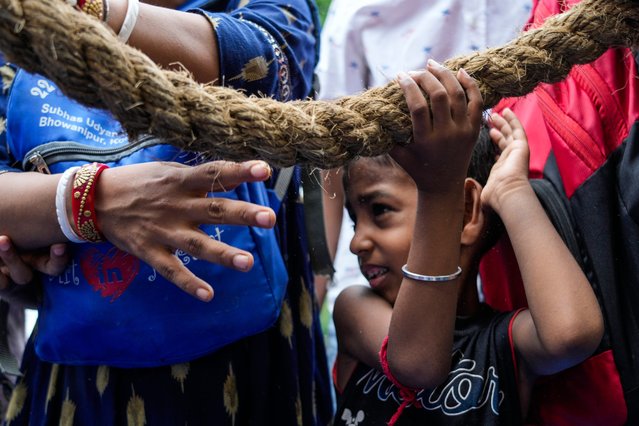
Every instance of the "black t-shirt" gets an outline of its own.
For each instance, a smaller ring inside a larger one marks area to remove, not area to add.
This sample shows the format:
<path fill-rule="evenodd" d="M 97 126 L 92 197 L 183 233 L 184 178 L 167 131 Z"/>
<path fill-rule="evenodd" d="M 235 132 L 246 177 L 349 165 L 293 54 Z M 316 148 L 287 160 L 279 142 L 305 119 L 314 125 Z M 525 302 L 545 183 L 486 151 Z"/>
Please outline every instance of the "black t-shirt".
<path fill-rule="evenodd" d="M 516 367 L 509 332 L 514 313 L 497 313 L 484 305 L 475 317 L 467 319 L 458 318 L 456 322 L 453 349 L 453 363 L 447 381 L 433 391 L 423 390 L 416 395 L 421 407 L 413 405 L 406 408 L 396 424 L 400 426 L 417 424 L 440 425 L 516 425 L 522 423 L 516 376 Z M 386 425 L 402 402 L 398 388 L 391 383 L 382 372 L 360 363 L 355 370 L 339 400 L 339 405 L 334 421 L 335 426 L 344 425 L 351 426 Z"/>

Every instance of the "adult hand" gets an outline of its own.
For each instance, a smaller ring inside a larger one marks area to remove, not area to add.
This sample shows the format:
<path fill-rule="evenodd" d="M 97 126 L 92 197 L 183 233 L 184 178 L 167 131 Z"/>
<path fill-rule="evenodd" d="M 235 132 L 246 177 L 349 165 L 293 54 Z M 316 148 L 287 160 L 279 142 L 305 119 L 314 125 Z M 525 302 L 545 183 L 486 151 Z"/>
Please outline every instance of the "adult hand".
<path fill-rule="evenodd" d="M 21 285 L 30 283 L 33 279 L 34 271 L 41 272 L 50 275 L 58 275 L 63 272 L 69 260 L 65 244 L 54 244 L 45 251 L 36 250 L 20 253 L 16 250 L 8 236 L 0 236 L 0 290 L 7 288 L 11 282 Z"/>
<path fill-rule="evenodd" d="M 427 69 L 423 71 L 414 73 L 410 76 L 404 73 L 399 75 L 399 83 L 404 93 L 413 124 L 414 143 L 402 147 L 398 146 L 391 151 L 393 157 L 415 181 L 419 190 L 431 193 L 445 193 L 452 187 L 456 187 L 464 181 L 473 147 L 479 132 L 483 104 L 481 94 L 475 82 L 465 71 L 461 70 L 457 73 L 457 77 L 449 70 L 430 60 Z M 430 98 L 430 106 L 422 91 Z"/>
<path fill-rule="evenodd" d="M 97 182 L 95 208 L 101 230 L 106 238 L 119 248 L 139 258 L 155 268 L 158 273 L 188 293 L 208 302 L 213 296 L 213 290 L 211 286 L 188 270 L 174 254 L 179 249 L 195 257 L 242 271 L 249 271 L 253 265 L 253 257 L 249 252 L 226 244 L 211 238 L 199 229 L 200 224 L 226 224 L 256 226 L 271 229 L 275 224 L 275 213 L 270 208 L 241 201 L 206 197 L 208 192 L 231 190 L 243 182 L 265 181 L 272 171 L 264 161 L 253 161 L 238 163 L 219 161 L 191 167 L 175 163 L 154 162 L 114 168 L 105 170 Z"/>

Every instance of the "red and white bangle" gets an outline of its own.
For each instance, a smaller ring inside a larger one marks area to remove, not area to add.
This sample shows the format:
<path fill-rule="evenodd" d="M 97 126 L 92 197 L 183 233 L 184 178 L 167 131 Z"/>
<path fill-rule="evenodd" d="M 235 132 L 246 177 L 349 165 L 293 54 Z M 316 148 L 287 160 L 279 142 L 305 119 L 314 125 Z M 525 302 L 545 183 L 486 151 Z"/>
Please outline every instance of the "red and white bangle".
<path fill-rule="evenodd" d="M 55 202 L 57 219 L 62 232 L 69 241 L 76 243 L 84 243 L 86 241 L 79 237 L 73 229 L 71 225 L 67 214 L 66 205 L 67 205 L 68 185 L 70 179 L 81 167 L 72 167 L 64 172 L 61 178 L 58 182 Z"/>
<path fill-rule="evenodd" d="M 109 167 L 104 164 L 92 163 L 83 166 L 76 172 L 73 183 L 72 198 L 72 207 L 74 223 L 76 227 L 77 234 L 86 241 L 93 242 L 102 242 L 104 238 L 99 229 L 95 209 L 95 193 L 98 179 L 103 171 Z"/>

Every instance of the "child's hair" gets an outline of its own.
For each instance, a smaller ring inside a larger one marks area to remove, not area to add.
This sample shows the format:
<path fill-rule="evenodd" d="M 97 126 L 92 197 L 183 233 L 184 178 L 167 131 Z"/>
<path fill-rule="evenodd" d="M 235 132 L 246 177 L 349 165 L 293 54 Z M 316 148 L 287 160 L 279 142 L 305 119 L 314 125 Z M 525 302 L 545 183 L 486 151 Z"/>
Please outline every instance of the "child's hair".
<path fill-rule="evenodd" d="M 491 170 L 499 153 L 499 149 L 492 141 L 489 134 L 489 128 L 487 124 L 482 122 L 478 137 L 472 152 L 469 166 L 467 176 L 477 181 L 482 187 L 486 184 Z M 482 254 L 493 246 L 501 235 L 503 231 L 503 226 L 498 216 L 492 211 L 485 211 L 488 223 L 483 239 L 481 252 Z M 348 192 L 350 167 L 356 162 L 365 158 L 367 161 L 371 161 L 382 168 L 397 168 L 402 170 L 389 154 L 386 154 L 375 157 L 361 157 L 344 166 L 343 181 L 344 190 Z"/>
<path fill-rule="evenodd" d="M 499 153 L 499 149 L 492 141 L 489 134 L 489 127 L 483 122 L 475 145 L 471 157 L 467 176 L 474 179 L 483 186 L 485 186 L 492 168 L 496 161 L 496 158 Z"/>
<path fill-rule="evenodd" d="M 486 184 L 490 171 L 495 163 L 496 157 L 499 153 L 498 149 L 492 141 L 489 135 L 489 127 L 483 122 L 479 132 L 477 141 L 473 149 L 468 171 L 466 176 L 474 179 L 483 186 Z M 402 169 L 392 158 L 389 154 L 386 154 L 374 157 L 361 157 L 344 166 L 343 180 L 344 188 L 347 189 L 349 184 L 349 174 L 351 165 L 358 161 L 365 159 L 373 162 L 383 168 L 396 167 Z"/>

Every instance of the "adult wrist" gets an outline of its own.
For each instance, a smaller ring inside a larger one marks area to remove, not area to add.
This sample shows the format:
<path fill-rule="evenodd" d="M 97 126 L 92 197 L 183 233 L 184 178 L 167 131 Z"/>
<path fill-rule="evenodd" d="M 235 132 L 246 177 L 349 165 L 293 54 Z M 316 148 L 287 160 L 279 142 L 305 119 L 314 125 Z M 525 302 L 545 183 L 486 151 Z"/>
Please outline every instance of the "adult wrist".
<path fill-rule="evenodd" d="M 109 168 L 106 164 L 92 163 L 83 166 L 77 171 L 73 180 L 72 197 L 72 212 L 75 231 L 78 236 L 88 242 L 100 242 L 104 240 L 104 237 L 100 231 L 97 214 L 95 209 L 96 191 L 99 179 L 103 171 Z"/>
<path fill-rule="evenodd" d="M 128 42 L 129 39 L 136 25 L 139 14 L 139 0 L 128 0 L 126 10 L 123 18 L 122 23 L 117 33 L 118 39 L 124 43 Z"/>
<path fill-rule="evenodd" d="M 71 183 L 76 173 L 81 167 L 72 167 L 63 173 L 57 185 L 55 203 L 57 220 L 61 230 L 65 237 L 70 241 L 76 243 L 81 243 L 86 242 L 75 231 L 71 224 L 69 217 L 72 217 L 71 200 Z"/>
<path fill-rule="evenodd" d="M 126 43 L 129 39 L 137 22 L 139 15 L 139 0 L 109 0 L 109 17 L 106 22 L 117 35 L 119 40 Z"/>

